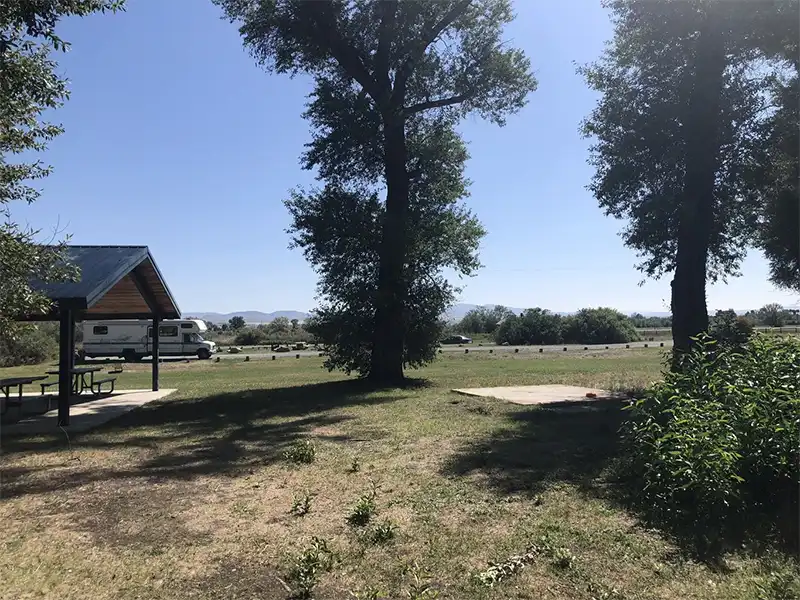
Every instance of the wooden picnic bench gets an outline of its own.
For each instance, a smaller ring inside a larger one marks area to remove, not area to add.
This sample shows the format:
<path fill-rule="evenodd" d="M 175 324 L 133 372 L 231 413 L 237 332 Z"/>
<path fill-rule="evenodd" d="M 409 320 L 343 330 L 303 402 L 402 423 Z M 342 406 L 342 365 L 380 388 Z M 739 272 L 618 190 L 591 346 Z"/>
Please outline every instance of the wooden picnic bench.
<path fill-rule="evenodd" d="M 31 376 L 29 377 L 19 377 L 0 379 L 0 388 L 5 400 L 3 409 L 1 414 L 5 414 L 8 410 L 9 406 L 18 406 L 21 414 L 23 398 L 23 386 L 48 378 L 45 376 Z M 17 399 L 11 399 L 11 389 L 15 387 L 18 388 L 18 395 Z"/>

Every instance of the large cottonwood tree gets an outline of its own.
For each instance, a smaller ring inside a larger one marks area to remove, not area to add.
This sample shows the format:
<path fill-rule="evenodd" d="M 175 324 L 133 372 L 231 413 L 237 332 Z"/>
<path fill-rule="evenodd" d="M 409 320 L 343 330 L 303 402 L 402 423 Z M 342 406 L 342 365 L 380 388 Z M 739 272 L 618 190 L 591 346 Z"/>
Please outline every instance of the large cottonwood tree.
<path fill-rule="evenodd" d="M 514 18 L 509 0 L 314 0 L 214 0 L 231 20 L 238 23 L 245 44 L 266 69 L 287 74 L 307 73 L 314 78 L 315 88 L 307 116 L 315 126 L 314 138 L 305 157 L 305 166 L 318 169 L 321 178 L 334 185 L 341 183 L 372 186 L 378 177 L 385 186 L 385 201 L 381 203 L 374 312 L 371 318 L 368 376 L 382 384 L 402 382 L 407 328 L 402 326 L 405 308 L 417 280 L 409 268 L 411 188 L 415 179 L 425 179 L 424 169 L 415 167 L 416 158 L 408 144 L 408 124 L 413 119 L 457 119 L 472 112 L 501 124 L 507 115 L 520 109 L 535 86 L 526 56 L 502 39 L 503 28 Z"/>

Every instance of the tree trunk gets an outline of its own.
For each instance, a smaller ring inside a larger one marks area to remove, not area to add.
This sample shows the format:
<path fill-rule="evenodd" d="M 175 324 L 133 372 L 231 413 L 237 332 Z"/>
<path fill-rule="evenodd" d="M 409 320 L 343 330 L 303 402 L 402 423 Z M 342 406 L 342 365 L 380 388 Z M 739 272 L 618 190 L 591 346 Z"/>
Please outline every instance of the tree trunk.
<path fill-rule="evenodd" d="M 403 382 L 404 328 L 405 277 L 404 268 L 406 257 L 407 220 L 409 185 L 408 174 L 406 168 L 407 152 L 403 118 L 395 113 L 384 119 L 384 133 L 385 174 L 387 187 L 386 210 L 381 242 L 379 272 L 370 374 L 369 379 L 383 385 L 395 385 Z"/>
<path fill-rule="evenodd" d="M 719 153 L 720 109 L 726 63 L 724 40 L 718 29 L 712 12 L 706 16 L 701 28 L 695 53 L 685 131 L 685 175 L 671 300 L 673 319 L 672 330 L 676 358 L 692 346 L 691 337 L 707 330 L 709 324 L 706 301 L 706 276 L 709 245 L 713 226 L 715 182 Z M 713 3 L 708 10 L 713 11 Z"/>

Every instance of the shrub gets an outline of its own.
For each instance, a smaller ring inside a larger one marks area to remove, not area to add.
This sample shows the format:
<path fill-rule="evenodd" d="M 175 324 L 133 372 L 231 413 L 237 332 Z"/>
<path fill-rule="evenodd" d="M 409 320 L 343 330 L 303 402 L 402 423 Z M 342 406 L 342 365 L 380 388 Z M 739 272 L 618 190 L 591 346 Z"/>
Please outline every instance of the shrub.
<path fill-rule="evenodd" d="M 253 328 L 247 328 L 239 332 L 234 339 L 234 343 L 238 345 L 249 345 L 249 346 L 262 344 L 266 342 L 266 335 L 261 329 Z"/>
<path fill-rule="evenodd" d="M 735 311 L 731 310 L 716 311 L 718 312 L 711 320 L 709 331 L 712 338 L 724 345 L 728 345 L 739 346 L 747 342 L 753 332 L 753 326 L 748 320 L 742 317 L 737 317 Z"/>
<path fill-rule="evenodd" d="M 507 343 L 513 345 L 538 344 L 558 344 L 562 338 L 562 316 L 540 308 L 526 309 L 521 315 L 517 316 L 513 314 L 508 315 L 500 324 L 495 333 L 495 341 L 499 344 Z"/>
<path fill-rule="evenodd" d="M 596 344 L 625 343 L 638 340 L 639 337 L 633 324 L 629 317 L 611 308 L 598 308 L 594 309 L 582 309 L 575 314 L 563 319 L 563 333 L 564 341 L 568 343 L 585 344 Z"/>
<path fill-rule="evenodd" d="M 678 532 L 690 531 L 701 551 L 716 552 L 725 533 L 742 535 L 746 530 L 777 521 L 774 517 L 786 508 L 786 499 L 795 504 L 792 514 L 797 515 L 797 440 L 800 434 L 800 339 L 756 336 L 739 349 L 721 344 L 704 336 L 694 349 L 684 357 L 679 370 L 665 373 L 664 381 L 653 385 L 641 400 L 632 401 L 630 418 L 623 426 L 624 463 L 622 472 L 633 478 L 636 491 L 634 499 L 653 520 L 672 527 Z M 791 530 L 796 523 L 786 523 Z"/>
<path fill-rule="evenodd" d="M 31 326 L 20 328 L 17 335 L 13 338 L 0 335 L 0 367 L 6 367 L 30 364 L 38 364 L 56 356 L 58 352 L 58 340 L 57 333 L 53 334 L 53 332 L 45 326 Z"/>
<path fill-rule="evenodd" d="M 366 526 L 377 511 L 375 501 L 376 492 L 374 487 L 372 491 L 359 497 L 351 512 L 346 519 L 347 523 L 354 527 Z"/>
<path fill-rule="evenodd" d="M 299 440 L 294 442 L 284 451 L 283 455 L 285 459 L 298 464 L 302 463 L 309 464 L 314 462 L 315 458 L 315 447 L 313 443 L 307 440 Z"/>
<path fill-rule="evenodd" d="M 302 551 L 292 562 L 288 575 L 288 580 L 293 583 L 296 588 L 295 596 L 301 598 L 309 598 L 322 573 L 329 571 L 333 567 L 334 559 L 333 553 L 329 548 L 326 540 L 314 537 L 310 546 Z"/>
<path fill-rule="evenodd" d="M 375 526 L 370 533 L 369 537 L 369 541 L 374 544 L 384 544 L 393 540 L 396 534 L 397 526 L 387 519 Z"/>
<path fill-rule="evenodd" d="M 313 495 L 309 493 L 305 493 L 295 497 L 291 508 L 289 511 L 291 515 L 300 517 L 304 516 L 310 512 Z"/>

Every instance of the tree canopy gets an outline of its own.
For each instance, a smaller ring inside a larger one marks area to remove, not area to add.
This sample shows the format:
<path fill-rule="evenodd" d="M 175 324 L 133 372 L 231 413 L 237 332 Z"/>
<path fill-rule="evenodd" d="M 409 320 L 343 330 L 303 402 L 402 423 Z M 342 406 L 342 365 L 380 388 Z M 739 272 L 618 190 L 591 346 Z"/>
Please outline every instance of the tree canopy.
<path fill-rule="evenodd" d="M 722 0 L 652 1 L 608 0 L 616 33 L 600 60 L 580 70 L 591 88 L 603 94 L 596 108 L 583 124 L 584 135 L 593 138 L 590 161 L 596 170 L 590 189 L 607 214 L 627 221 L 621 237 L 642 259 L 639 267 L 648 278 L 672 273 L 673 336 L 677 350 L 687 349 L 693 336 L 709 327 L 705 295 L 705 283 L 736 274 L 748 247 L 756 243 L 763 206 L 764 186 L 753 183 L 763 148 L 762 128 L 768 102 L 764 95 L 765 83 L 779 68 L 773 59 L 793 39 L 791 30 L 779 25 L 797 13 L 797 0 L 779 0 L 773 3 L 729 2 Z M 773 238 L 765 226 L 764 243 Z"/>
<path fill-rule="evenodd" d="M 69 96 L 66 82 L 57 72 L 57 64 L 52 58 L 53 50 L 65 50 L 69 45 L 56 34 L 56 25 L 65 16 L 83 16 L 96 11 L 114 10 L 121 7 L 122 2 L 105 0 L 4 0 L 0 12 L 0 213 L 5 219 L 0 226 L 0 331 L 9 336 L 15 332 L 14 318 L 22 315 L 46 312 L 49 304 L 46 298 L 30 289 L 29 281 L 34 278 L 45 281 L 63 279 L 75 276 L 75 271 L 63 262 L 62 244 L 41 245 L 37 239 L 39 232 L 18 225 L 12 220 L 11 203 L 17 201 L 32 203 L 40 196 L 34 183 L 50 174 L 51 167 L 34 158 L 35 154 L 46 149 L 48 143 L 63 131 L 61 126 L 44 120 L 44 114 L 61 106 Z"/>
<path fill-rule="evenodd" d="M 430 354 L 418 336 L 429 339 L 438 326 L 432 308 L 450 301 L 452 289 L 437 270 L 452 262 L 473 263 L 479 225 L 454 201 L 467 193 L 462 164 L 467 156 L 454 125 L 470 112 L 502 125 L 507 115 L 520 109 L 535 86 L 528 59 L 501 39 L 503 27 L 514 18 L 509 0 L 410 0 L 401 2 L 393 0 L 213 0 L 237 23 L 245 44 L 262 67 L 279 73 L 312 75 L 315 85 L 305 115 L 314 128 L 302 165 L 315 169 L 325 185 L 308 193 L 298 192 L 288 201 L 292 213 L 294 242 L 321 272 L 320 291 L 325 299 L 310 327 L 348 351 L 332 350 L 330 365 L 356 369 L 383 384 L 402 381 L 404 365 L 415 364 Z M 350 286 L 365 285 L 364 291 L 337 289 L 329 282 L 351 276 Z M 429 232 L 446 227 L 452 239 L 437 245 Z M 316 218 L 323 214 L 337 220 L 337 227 L 328 227 Z M 344 216 L 355 217 L 357 225 L 343 225 Z M 357 245 L 362 255 L 351 253 Z"/>

